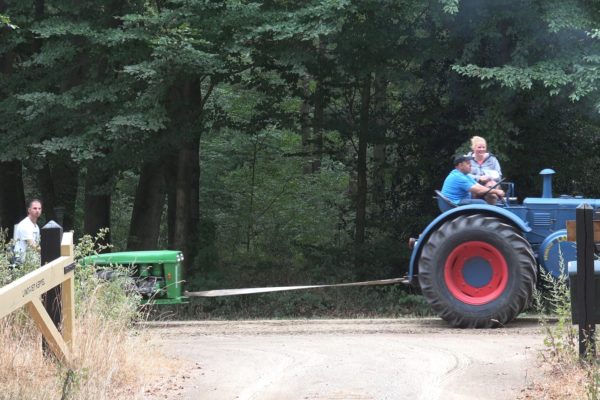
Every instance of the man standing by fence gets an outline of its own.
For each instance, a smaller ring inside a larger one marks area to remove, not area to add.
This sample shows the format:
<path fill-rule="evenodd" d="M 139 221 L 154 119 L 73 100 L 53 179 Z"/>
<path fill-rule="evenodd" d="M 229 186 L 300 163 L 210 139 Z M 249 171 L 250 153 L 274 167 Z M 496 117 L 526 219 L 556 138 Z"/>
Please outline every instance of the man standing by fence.
<path fill-rule="evenodd" d="M 37 221 L 41 214 L 42 210 L 42 206 L 41 201 L 37 199 L 33 199 L 28 204 L 27 213 L 28 215 L 15 227 L 14 236 L 15 245 L 14 249 L 16 261 L 17 264 L 22 264 L 25 259 L 27 249 L 32 249 L 39 252 L 40 236 L 40 230 L 37 224 Z"/>

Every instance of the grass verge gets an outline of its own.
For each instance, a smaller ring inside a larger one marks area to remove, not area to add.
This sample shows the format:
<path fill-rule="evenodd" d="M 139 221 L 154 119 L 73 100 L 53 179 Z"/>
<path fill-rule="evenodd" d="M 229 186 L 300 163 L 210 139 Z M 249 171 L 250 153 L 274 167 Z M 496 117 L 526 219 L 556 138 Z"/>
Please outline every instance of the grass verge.
<path fill-rule="evenodd" d="M 541 315 L 552 315 L 555 322 L 550 323 L 548 319 L 542 318 L 545 350 L 541 354 L 541 367 L 548 378 L 542 382 L 538 382 L 524 394 L 523 399 L 549 399 L 553 400 L 568 399 L 581 399 L 596 400 L 600 398 L 600 366 L 597 358 L 579 359 L 579 335 L 577 325 L 573 325 L 571 311 L 571 297 L 566 274 L 562 274 L 560 279 L 555 279 L 547 273 L 542 273 L 543 290 L 536 291 L 535 299 L 536 307 Z"/>
<path fill-rule="evenodd" d="M 43 352 L 41 335 L 24 309 L 16 311 L 0 320 L 0 400 L 17 399 L 27 400 L 58 399 L 63 400 L 94 399 L 142 399 L 161 372 L 161 365 L 170 365 L 170 361 L 163 363 L 160 355 L 154 354 L 148 345 L 146 333 L 134 329 L 134 322 L 144 317 L 138 308 L 139 298 L 126 293 L 128 277 L 112 281 L 97 280 L 93 268 L 78 265 L 76 269 L 76 314 L 72 361 L 68 366 L 59 362 L 52 356 Z M 19 268 L 10 268 L 11 245 L 0 236 L 0 285 L 4 285 L 38 267 L 40 262 L 34 253 L 28 256 L 26 263 Z M 76 258 L 96 252 L 96 240 L 85 236 L 76 247 Z"/>

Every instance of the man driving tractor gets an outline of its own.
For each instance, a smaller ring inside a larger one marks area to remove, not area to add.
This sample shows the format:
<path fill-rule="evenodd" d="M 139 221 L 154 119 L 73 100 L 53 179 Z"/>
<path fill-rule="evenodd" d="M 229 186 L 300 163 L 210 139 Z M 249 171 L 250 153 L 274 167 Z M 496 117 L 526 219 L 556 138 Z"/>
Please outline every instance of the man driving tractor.
<path fill-rule="evenodd" d="M 466 155 L 459 155 L 454 157 L 454 168 L 445 179 L 441 193 L 455 204 L 468 204 L 474 199 L 483 199 L 489 204 L 494 205 L 505 196 L 504 191 L 494 187 L 490 188 L 480 184 L 472 177 L 468 174 L 471 172 L 471 161 L 473 157 Z"/>

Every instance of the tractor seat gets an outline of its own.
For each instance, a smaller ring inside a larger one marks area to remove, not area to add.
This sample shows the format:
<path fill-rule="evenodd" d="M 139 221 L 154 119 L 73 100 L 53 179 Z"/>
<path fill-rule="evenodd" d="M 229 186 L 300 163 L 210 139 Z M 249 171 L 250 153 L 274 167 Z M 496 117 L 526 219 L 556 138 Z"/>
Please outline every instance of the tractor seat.
<path fill-rule="evenodd" d="M 434 190 L 439 208 L 442 213 L 462 205 L 477 204 L 488 204 L 482 199 L 469 199 L 461 200 L 458 205 L 454 203 L 448 198 L 444 195 L 438 190 Z"/>
<path fill-rule="evenodd" d="M 444 195 L 439 190 L 435 190 L 435 196 L 437 200 L 438 206 L 441 212 L 445 212 L 453 208 L 457 208 L 457 205 Z"/>

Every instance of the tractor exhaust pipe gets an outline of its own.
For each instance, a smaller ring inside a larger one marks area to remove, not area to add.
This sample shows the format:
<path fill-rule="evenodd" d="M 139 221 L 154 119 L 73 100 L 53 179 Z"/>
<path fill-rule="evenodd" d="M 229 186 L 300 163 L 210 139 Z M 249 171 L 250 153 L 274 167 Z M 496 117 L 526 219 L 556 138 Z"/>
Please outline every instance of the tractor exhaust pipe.
<path fill-rule="evenodd" d="M 539 173 L 543 176 L 542 198 L 551 198 L 553 197 L 552 192 L 552 176 L 555 172 L 554 170 L 550 169 L 544 169 Z"/>

